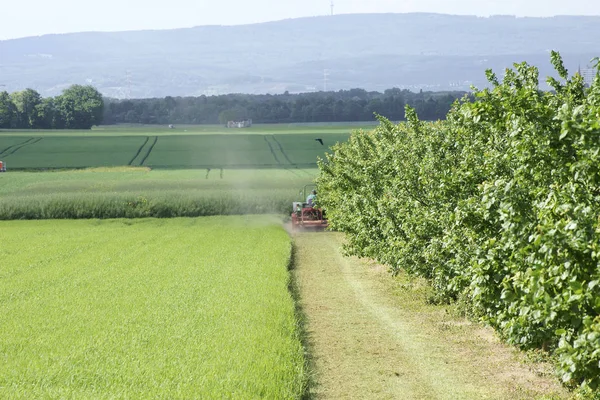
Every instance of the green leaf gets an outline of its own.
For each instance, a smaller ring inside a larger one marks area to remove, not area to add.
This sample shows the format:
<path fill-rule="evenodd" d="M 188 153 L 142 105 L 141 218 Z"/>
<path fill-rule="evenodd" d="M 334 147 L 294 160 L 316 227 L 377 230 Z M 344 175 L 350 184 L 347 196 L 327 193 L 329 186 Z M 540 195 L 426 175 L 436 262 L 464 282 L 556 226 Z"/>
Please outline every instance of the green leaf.
<path fill-rule="evenodd" d="M 559 140 L 561 140 L 565 138 L 569 133 L 569 131 L 565 129 L 565 130 L 562 131 L 559 137 Z"/>
<path fill-rule="evenodd" d="M 577 294 L 579 294 L 583 292 L 583 285 L 578 281 L 573 281 L 569 282 L 569 287 Z"/>

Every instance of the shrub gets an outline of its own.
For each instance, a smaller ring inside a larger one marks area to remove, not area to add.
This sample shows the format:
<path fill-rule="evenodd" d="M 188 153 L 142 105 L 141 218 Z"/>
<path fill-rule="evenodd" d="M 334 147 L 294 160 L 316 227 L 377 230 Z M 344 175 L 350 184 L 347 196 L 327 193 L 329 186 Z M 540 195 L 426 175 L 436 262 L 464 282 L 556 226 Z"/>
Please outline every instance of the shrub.
<path fill-rule="evenodd" d="M 600 384 L 598 324 L 600 301 L 600 78 L 587 89 L 580 75 L 569 77 L 558 53 L 552 53 L 552 61 L 561 80 L 547 78 L 553 92 L 540 92 L 537 68 L 521 63 L 508 70 L 502 83 L 490 70 L 486 73 L 493 88 L 474 92 L 475 102 L 456 102 L 445 123 L 427 124 L 419 121 L 414 111 L 407 107 L 407 124 L 395 125 L 382 118 L 380 126 L 372 132 L 355 132 L 347 143 L 339 144 L 319 164 L 321 171 L 318 181 L 321 204 L 327 208 L 332 227 L 347 233 L 346 253 L 376 259 L 390 266 L 393 271 L 403 270 L 432 280 L 439 300 L 467 298 L 474 312 L 493 326 L 510 342 L 524 348 L 538 347 L 558 352 L 563 381 L 595 390 Z"/>

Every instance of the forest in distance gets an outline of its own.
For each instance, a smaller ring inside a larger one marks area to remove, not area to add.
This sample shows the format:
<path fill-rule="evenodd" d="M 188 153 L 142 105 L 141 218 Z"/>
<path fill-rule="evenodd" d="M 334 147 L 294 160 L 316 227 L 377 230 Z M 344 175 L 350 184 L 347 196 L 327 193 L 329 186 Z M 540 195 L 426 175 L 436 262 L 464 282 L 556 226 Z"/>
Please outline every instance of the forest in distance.
<path fill-rule="evenodd" d="M 393 88 L 380 92 L 355 89 L 326 92 L 315 92 L 296 94 L 285 93 L 274 95 L 233 94 L 213 96 L 183 97 L 173 97 L 121 100 L 103 97 L 95 87 L 74 85 L 59 96 L 44 98 L 36 91 L 32 89 L 12 93 L 0 92 L 0 129 L 89 129 L 94 125 L 135 124 L 154 124 L 158 125 L 177 124 L 224 124 L 228 121 L 250 119 L 255 123 L 281 123 L 374 121 L 377 114 L 396 121 L 404 120 L 404 109 L 406 105 L 412 106 L 423 120 L 444 120 L 454 101 L 469 95 L 465 92 L 414 92 L 404 89 Z"/>
<path fill-rule="evenodd" d="M 454 102 L 468 94 L 464 92 L 414 92 L 404 89 L 393 88 L 380 92 L 355 89 L 325 92 L 313 92 L 297 94 L 286 93 L 274 95 L 231 94 L 225 95 L 189 97 L 173 97 L 123 100 L 105 99 L 103 124 L 111 125 L 124 123 L 139 124 L 224 124 L 228 121 L 250 119 L 255 123 L 282 123 L 375 121 L 375 114 L 382 115 L 391 120 L 400 121 L 405 119 L 405 105 L 411 105 L 423 120 L 443 120 Z"/>

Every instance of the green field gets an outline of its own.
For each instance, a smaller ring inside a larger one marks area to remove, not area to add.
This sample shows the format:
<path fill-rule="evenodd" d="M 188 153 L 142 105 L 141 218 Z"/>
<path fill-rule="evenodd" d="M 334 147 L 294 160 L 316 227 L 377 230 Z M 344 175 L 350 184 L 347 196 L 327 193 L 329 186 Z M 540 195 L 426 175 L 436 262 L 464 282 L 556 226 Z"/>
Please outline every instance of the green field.
<path fill-rule="evenodd" d="M 237 134 L 260 135 L 283 134 L 346 134 L 355 129 L 373 129 L 378 125 L 377 121 L 372 123 L 322 123 L 314 124 L 310 123 L 304 124 L 256 124 L 249 128 L 239 129 L 226 128 L 220 125 L 178 125 L 173 129 L 160 125 L 147 125 L 129 124 L 96 126 L 89 130 L 0 130 L 0 135 L 17 136 L 31 136 L 33 132 L 45 135 L 73 137 L 74 136 L 149 136 L 190 135 Z"/>
<path fill-rule="evenodd" d="M 0 136 L 0 156 L 12 170 L 20 169 L 71 168 L 79 168 L 92 166 L 128 165 L 145 141 L 144 137 L 120 137 L 116 138 L 88 137 L 41 137 L 21 138 L 6 136 Z M 13 143 L 19 138 L 22 143 L 12 148 L 7 146 Z M 7 144 L 3 143 L 7 139 Z"/>
<path fill-rule="evenodd" d="M 303 349 L 299 340 L 293 300 L 288 290 L 289 277 L 287 269 L 290 255 L 290 239 L 283 229 L 267 217 L 209 217 L 205 218 L 158 220 L 18 221 L 0 222 L 0 366 L 0 398 L 81 398 L 98 399 L 121 398 L 149 399 L 208 398 L 300 398 L 305 388 Z"/>
<path fill-rule="evenodd" d="M 146 166 L 155 168 L 315 168 L 318 155 L 322 157 L 329 147 L 338 142 L 347 140 L 349 134 L 339 134 L 285 134 L 281 135 L 225 134 L 150 136 L 35 136 L 25 137 L 0 135 L 0 159 L 6 163 L 9 170 L 61 169 L 118 166 Z M 316 140 L 322 139 L 323 144 Z"/>
<path fill-rule="evenodd" d="M 154 170 L 125 167 L 46 172 L 11 172 L 0 174 L 0 219 L 128 218 L 151 217 L 166 217 L 272 213 L 289 214 L 293 201 L 302 200 L 304 196 L 299 193 L 305 185 L 312 183 L 318 170 L 292 169 L 279 169 L 205 170 Z"/>
<path fill-rule="evenodd" d="M 317 126 L 264 125 L 246 129 L 227 129 L 220 127 L 192 126 L 169 130 L 162 127 L 100 127 L 90 131 L 0 131 L 0 160 L 4 161 L 8 172 L 0 174 L 0 219 L 126 218 L 199 216 L 237 214 L 290 213 L 292 202 L 304 199 L 299 193 L 305 185 L 312 183 L 317 173 L 317 162 L 335 143 L 346 141 L 353 127 L 343 125 Z"/>
<path fill-rule="evenodd" d="M 126 166 L 147 166 L 155 169 L 210 168 L 315 168 L 317 157 L 322 156 L 334 143 L 346 141 L 353 129 L 371 127 L 362 125 L 300 126 L 275 124 L 257 126 L 245 129 L 227 129 L 220 126 L 184 126 L 173 129 L 157 126 L 105 126 L 86 131 L 0 131 L 0 160 L 4 161 L 10 170 L 36 170 Z M 315 139 L 321 139 L 322 144 Z"/>

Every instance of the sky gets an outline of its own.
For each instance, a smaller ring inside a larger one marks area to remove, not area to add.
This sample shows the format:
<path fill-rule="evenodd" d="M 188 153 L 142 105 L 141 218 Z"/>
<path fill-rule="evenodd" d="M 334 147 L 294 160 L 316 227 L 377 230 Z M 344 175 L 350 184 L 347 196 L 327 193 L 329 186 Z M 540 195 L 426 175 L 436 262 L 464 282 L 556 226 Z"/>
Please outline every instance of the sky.
<path fill-rule="evenodd" d="M 204 25 L 234 25 L 255 23 L 310 16 L 331 14 L 330 0 L 114 0 L 91 1 L 87 0 L 0 0 L 2 4 L 0 18 L 0 40 L 47 34 L 89 31 L 111 31 L 182 28 Z M 486 16 L 500 14 L 522 16 L 584 15 L 600 15 L 600 0 L 386 0 L 334 0 L 334 14 L 429 12 L 453 14 Z"/>

